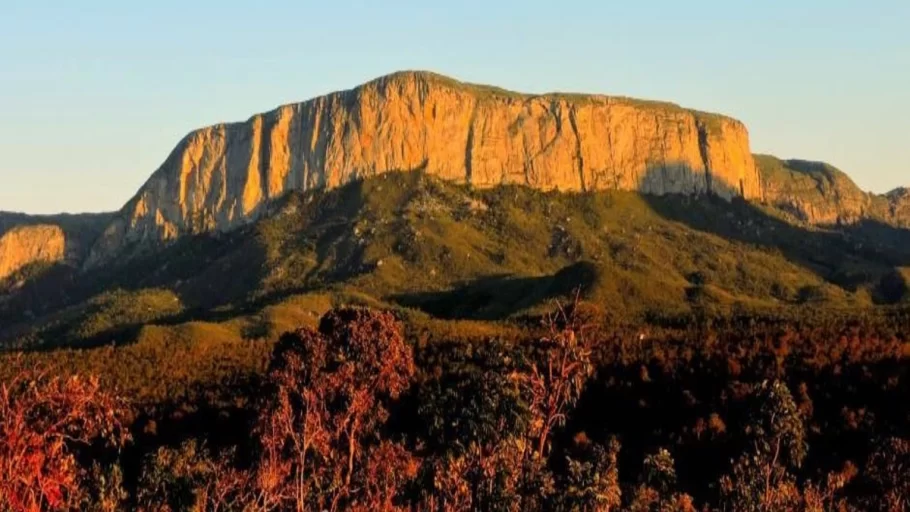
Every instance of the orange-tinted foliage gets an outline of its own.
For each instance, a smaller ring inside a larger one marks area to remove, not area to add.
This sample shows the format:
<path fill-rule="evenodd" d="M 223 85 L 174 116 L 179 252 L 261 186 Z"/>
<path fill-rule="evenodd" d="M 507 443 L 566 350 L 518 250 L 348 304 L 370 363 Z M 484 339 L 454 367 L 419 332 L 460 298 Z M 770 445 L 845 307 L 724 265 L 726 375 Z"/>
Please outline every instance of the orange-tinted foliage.
<path fill-rule="evenodd" d="M 29 372 L 24 372 L 11 382 L 0 384 L 0 508 L 16 511 L 63 510 L 75 509 L 87 498 L 89 469 L 78 462 L 76 455 L 79 450 L 87 450 L 98 445 L 119 448 L 126 442 L 128 436 L 122 425 L 123 402 L 100 389 L 96 379 L 75 377 L 66 379 L 55 378 Z"/>
<path fill-rule="evenodd" d="M 389 418 L 384 400 L 397 398 L 409 385 L 415 367 L 411 349 L 404 341 L 400 327 L 390 314 L 357 309 L 343 309 L 328 313 L 322 320 L 318 332 L 303 330 L 287 334 L 278 343 L 269 372 L 270 396 L 260 416 L 258 430 L 261 436 L 261 455 L 258 480 L 264 505 L 298 510 L 327 509 L 395 510 L 394 498 L 400 487 L 416 473 L 417 463 L 403 447 L 380 439 L 378 430 Z"/>

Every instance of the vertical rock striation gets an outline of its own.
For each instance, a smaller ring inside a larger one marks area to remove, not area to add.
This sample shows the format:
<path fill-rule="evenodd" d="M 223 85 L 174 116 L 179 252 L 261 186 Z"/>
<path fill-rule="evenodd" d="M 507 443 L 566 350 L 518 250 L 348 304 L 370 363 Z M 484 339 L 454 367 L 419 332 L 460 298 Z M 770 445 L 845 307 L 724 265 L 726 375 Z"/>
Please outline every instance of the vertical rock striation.
<path fill-rule="evenodd" d="M 654 194 L 714 194 L 728 199 L 736 195 L 755 200 L 762 197 L 762 187 L 743 124 L 730 118 L 683 109 L 673 104 L 600 96 L 556 94 L 533 96 L 460 82 L 427 72 L 401 72 L 374 80 L 352 90 L 334 93 L 258 115 L 243 123 L 221 124 L 195 131 L 183 139 L 133 199 L 118 214 L 95 244 L 87 264 L 94 265 L 113 257 L 126 246 L 172 240 L 184 234 L 228 230 L 257 218 L 269 202 L 293 190 L 336 187 L 351 180 L 391 171 L 420 169 L 439 178 L 483 187 L 510 184 L 567 191 L 618 189 Z"/>

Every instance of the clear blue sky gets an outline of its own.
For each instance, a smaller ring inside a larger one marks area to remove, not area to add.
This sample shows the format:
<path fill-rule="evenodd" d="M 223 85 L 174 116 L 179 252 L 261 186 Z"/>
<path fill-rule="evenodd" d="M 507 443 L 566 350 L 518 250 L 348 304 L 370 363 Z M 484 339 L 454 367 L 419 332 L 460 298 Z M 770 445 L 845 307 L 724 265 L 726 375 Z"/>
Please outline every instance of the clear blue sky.
<path fill-rule="evenodd" d="M 194 128 L 222 121 L 240 120 L 282 104 L 349 87 L 398 69 L 429 69 L 462 79 L 530 92 L 565 91 L 609 93 L 673 101 L 689 107 L 729 114 L 747 122 L 755 152 L 829 161 L 850 173 L 862 188 L 881 192 L 910 181 L 910 0 L 630 1 L 370 1 L 352 2 L 152 1 L 148 2 L 98 1 L 4 0 L 0 12 L 0 210 L 37 212 L 113 210 L 121 206 L 159 165 L 180 138 Z"/>

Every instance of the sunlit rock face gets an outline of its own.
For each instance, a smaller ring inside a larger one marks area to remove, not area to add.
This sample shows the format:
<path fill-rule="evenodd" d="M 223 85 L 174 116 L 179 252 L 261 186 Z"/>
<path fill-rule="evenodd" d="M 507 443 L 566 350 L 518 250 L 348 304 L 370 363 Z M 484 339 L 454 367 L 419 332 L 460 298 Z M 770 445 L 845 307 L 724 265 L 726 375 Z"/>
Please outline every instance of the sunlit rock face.
<path fill-rule="evenodd" d="M 802 160 L 783 160 L 767 155 L 756 155 L 755 160 L 762 178 L 764 200 L 769 204 L 792 215 L 798 220 L 806 223 L 820 225 L 849 225 L 865 220 L 876 220 L 893 226 L 910 227 L 910 194 L 905 188 L 898 188 L 886 194 L 875 194 L 863 191 L 842 171 L 826 163 Z"/>
<path fill-rule="evenodd" d="M 479 187 L 513 184 L 566 191 L 618 189 L 654 194 L 674 193 L 760 199 L 763 191 L 744 125 L 730 118 L 688 110 L 672 104 L 593 95 L 553 94 L 534 96 L 460 82 L 427 72 L 401 72 L 378 79 L 351 90 L 329 94 L 303 103 L 284 106 L 241 123 L 215 125 L 192 132 L 183 139 L 133 199 L 127 203 L 94 246 L 88 262 L 90 266 L 111 258 L 126 245 L 168 241 L 185 234 L 228 230 L 257 218 L 268 203 L 292 190 L 336 187 L 351 180 L 393 171 L 418 169 L 440 178 Z"/>
<path fill-rule="evenodd" d="M 32 225 L 15 227 L 5 232 L 0 238 L 0 279 L 5 278 L 22 268 L 35 263 L 52 263 L 62 261 L 65 255 L 66 246 L 64 233 L 60 227 L 53 225 Z"/>

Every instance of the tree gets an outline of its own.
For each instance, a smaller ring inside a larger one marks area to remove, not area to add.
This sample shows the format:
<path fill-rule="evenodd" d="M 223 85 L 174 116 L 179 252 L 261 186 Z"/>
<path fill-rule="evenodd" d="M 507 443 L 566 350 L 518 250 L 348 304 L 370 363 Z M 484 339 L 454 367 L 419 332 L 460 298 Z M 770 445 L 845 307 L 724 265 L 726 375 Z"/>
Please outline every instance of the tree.
<path fill-rule="evenodd" d="M 564 425 L 569 411 L 575 404 L 593 370 L 590 345 L 586 333 L 586 327 L 577 313 L 579 309 L 578 299 L 568 311 L 560 305 L 555 313 L 548 317 L 546 323 L 549 333 L 538 341 L 536 348 L 538 356 L 527 361 L 527 368 L 519 377 L 527 392 L 533 419 L 530 435 L 536 439 L 535 448 L 537 456 L 544 460 L 549 449 L 550 438 L 554 428 Z"/>
<path fill-rule="evenodd" d="M 847 510 L 846 500 L 839 495 L 842 490 L 858 473 L 857 468 L 849 461 L 844 464 L 841 470 L 829 472 L 825 477 L 821 485 L 817 485 L 811 481 L 805 482 L 803 493 L 803 507 L 806 512 L 822 512 L 834 510 L 841 511 Z"/>
<path fill-rule="evenodd" d="M 639 485 L 635 491 L 631 506 L 632 512 L 694 512 L 695 508 L 692 502 L 692 498 L 686 494 L 677 492 L 677 479 L 674 460 L 670 452 L 662 448 L 655 453 L 646 456 L 643 465 L 643 472 L 641 476 Z"/>
<path fill-rule="evenodd" d="M 81 508 L 88 498 L 92 468 L 80 464 L 79 452 L 93 447 L 119 450 L 129 439 L 123 423 L 126 406 L 121 399 L 102 390 L 96 378 L 54 378 L 29 370 L 21 373 L 8 383 L 0 384 L 0 509 L 15 511 L 64 510 Z"/>
<path fill-rule="evenodd" d="M 212 456 L 206 448 L 193 441 L 186 441 L 177 448 L 161 447 L 143 462 L 137 493 L 137 501 L 140 510 L 147 512 L 196 511 L 216 512 L 222 510 L 235 510 L 249 508 L 250 482 L 246 473 L 233 468 L 228 457 L 217 458 Z"/>
<path fill-rule="evenodd" d="M 424 509 L 437 511 L 472 510 L 533 510 L 541 507 L 533 505 L 553 487 L 549 473 L 540 461 L 529 460 L 530 451 L 527 439 L 530 413 L 518 376 L 520 356 L 514 347 L 500 341 L 492 340 L 476 347 L 453 344 L 447 347 L 445 358 L 448 369 L 422 385 L 418 397 L 418 412 L 428 447 L 435 456 L 425 464 L 422 476 L 421 505 Z"/>
<path fill-rule="evenodd" d="M 259 502 L 262 507 L 329 510 L 350 509 L 391 510 L 394 497 L 401 485 L 389 486 L 390 481 L 400 482 L 414 476 L 417 465 L 405 448 L 379 442 L 379 429 L 389 417 L 385 401 L 396 398 L 409 386 L 414 370 L 412 350 L 404 341 L 400 327 L 391 314 L 359 309 L 332 310 L 322 318 L 318 332 L 303 329 L 283 336 L 276 347 L 269 370 L 270 391 L 260 416 L 257 430 L 261 438 L 261 456 L 258 470 Z M 378 453 L 390 456 L 389 465 L 379 464 Z"/>
<path fill-rule="evenodd" d="M 790 471 L 800 467 L 807 453 L 806 435 L 802 417 L 788 388 L 783 382 L 776 380 L 772 382 L 764 381 L 753 393 L 751 411 L 745 431 L 748 447 L 747 451 L 734 463 L 732 475 L 722 477 L 721 492 L 732 510 L 741 511 L 765 511 L 797 508 L 801 500 L 800 492 Z"/>
<path fill-rule="evenodd" d="M 613 437 L 606 446 L 590 442 L 583 433 L 575 437 L 572 453 L 566 457 L 566 468 L 562 475 L 559 483 L 561 492 L 557 494 L 556 508 L 560 510 L 579 512 L 607 512 L 620 509 L 622 495 L 619 482 L 618 459 L 621 444 Z"/>
<path fill-rule="evenodd" d="M 549 447 L 554 429 L 564 424 L 592 371 L 591 354 L 577 301 L 568 309 L 558 305 L 557 312 L 545 319 L 547 334 L 521 350 L 498 341 L 492 341 L 473 349 L 473 361 L 458 366 L 421 387 L 419 412 L 426 425 L 429 445 L 444 454 L 428 466 L 426 477 L 432 490 L 424 500 L 433 510 L 449 510 L 452 506 L 488 510 L 543 510 L 555 492 L 555 480 L 549 468 Z M 585 492 L 602 493 L 591 499 L 596 502 L 619 497 L 618 482 L 607 483 L 603 479 L 616 474 L 615 458 L 601 448 L 592 450 L 592 460 L 577 463 L 580 471 L 609 470 L 603 476 L 591 474 L 577 475 L 579 479 L 590 478 Z"/>
<path fill-rule="evenodd" d="M 521 356 L 513 346 L 498 340 L 492 340 L 477 347 L 463 346 L 455 344 L 448 347 L 444 355 L 448 368 L 421 385 L 418 396 L 418 414 L 422 422 L 425 437 L 431 449 L 438 452 L 457 455 L 467 452 L 474 444 L 483 453 L 490 453 L 501 443 L 515 436 L 523 437 L 527 435 L 531 417 L 527 399 L 520 384 L 518 364 Z"/>

